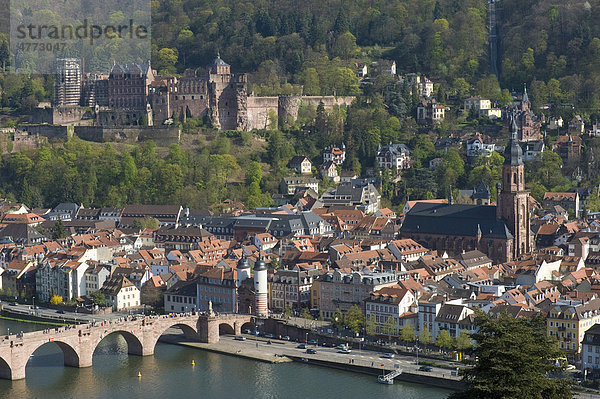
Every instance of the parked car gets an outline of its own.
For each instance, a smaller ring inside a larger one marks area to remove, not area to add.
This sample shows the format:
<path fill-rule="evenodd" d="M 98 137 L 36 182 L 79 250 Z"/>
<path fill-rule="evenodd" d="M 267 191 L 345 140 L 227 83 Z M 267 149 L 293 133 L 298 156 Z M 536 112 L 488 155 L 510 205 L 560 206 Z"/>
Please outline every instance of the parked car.
<path fill-rule="evenodd" d="M 263 335 L 265 336 L 263 337 L 268 338 L 274 338 L 274 335 L 270 333 L 267 333 Z"/>
<path fill-rule="evenodd" d="M 290 341 L 290 336 L 286 336 L 288 335 L 284 336 L 283 335 L 282 340 L 286 341 Z"/>
<path fill-rule="evenodd" d="M 394 358 L 394 354 L 392 353 L 386 352 L 388 353 L 383 353 L 381 356 L 381 358 L 391 359 Z"/>
<path fill-rule="evenodd" d="M 260 335 L 260 332 L 257 330 L 254 331 L 250 333 L 253 335 L 258 336 Z"/>
<path fill-rule="evenodd" d="M 425 365 L 418 368 L 420 369 L 417 370 L 427 372 L 432 372 L 433 368 L 430 366 Z"/>
<path fill-rule="evenodd" d="M 60 309 L 56 311 L 56 313 L 63 314 L 65 313 L 64 310 Z"/>
<path fill-rule="evenodd" d="M 246 337 L 242 336 L 235 336 L 235 338 L 233 339 L 240 341 L 245 341 L 246 339 Z"/>
<path fill-rule="evenodd" d="M 306 353 L 309 354 L 315 354 L 318 352 L 314 349 L 310 348 L 306 350 Z"/>
<path fill-rule="evenodd" d="M 351 352 L 351 350 L 347 349 L 340 349 L 342 350 L 338 350 L 338 353 L 346 354 L 350 354 Z"/>
<path fill-rule="evenodd" d="M 300 344 L 296 347 L 299 349 L 306 349 L 307 347 L 307 345 L 303 343 L 301 344 Z"/>
<path fill-rule="evenodd" d="M 312 339 L 308 341 L 308 344 L 313 345 L 317 345 L 317 341 L 313 339 Z"/>

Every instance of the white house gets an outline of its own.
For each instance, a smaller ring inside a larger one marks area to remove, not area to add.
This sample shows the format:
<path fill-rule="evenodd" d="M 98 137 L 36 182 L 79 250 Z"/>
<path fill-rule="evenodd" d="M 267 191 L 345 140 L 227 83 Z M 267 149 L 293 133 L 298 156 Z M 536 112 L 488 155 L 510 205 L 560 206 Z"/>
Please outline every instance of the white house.
<path fill-rule="evenodd" d="M 255 246 L 261 251 L 265 252 L 269 252 L 278 244 L 278 240 L 269 233 L 258 233 L 253 236 L 252 241 Z"/>
<path fill-rule="evenodd" d="M 477 158 L 481 156 L 489 157 L 495 149 L 495 144 L 491 142 L 490 138 L 484 135 L 476 134 L 473 138 L 467 140 L 466 147 L 466 154 L 468 158 Z"/>
<path fill-rule="evenodd" d="M 330 180 L 331 181 L 338 183 L 340 180 L 340 178 L 338 170 L 338 166 L 332 161 L 327 161 L 321 165 L 320 170 L 321 176 Z"/>
<path fill-rule="evenodd" d="M 113 311 L 117 311 L 129 308 L 140 306 L 140 290 L 126 277 L 122 275 L 116 275 L 106 281 L 100 290 L 100 292 L 104 294 L 107 306 L 112 307 Z"/>
<path fill-rule="evenodd" d="M 478 96 L 476 97 L 472 97 L 465 99 L 464 104 L 464 109 L 468 111 L 472 110 L 472 109 L 476 111 L 478 115 L 482 116 L 486 116 L 491 119 L 496 119 L 501 118 L 502 114 L 502 110 L 497 108 L 492 108 L 491 101 Z"/>
<path fill-rule="evenodd" d="M 334 145 L 331 145 L 324 150 L 323 155 L 323 162 L 325 163 L 329 161 L 333 162 L 336 165 L 341 165 L 345 162 L 346 154 L 346 146 L 342 143 L 342 147 L 338 147 Z"/>
<path fill-rule="evenodd" d="M 367 321 L 374 318 L 376 325 L 376 333 L 397 336 L 400 328 L 405 324 L 411 323 L 415 326 L 416 322 L 415 317 L 407 317 L 414 316 L 417 310 L 415 296 L 411 291 L 397 285 L 389 287 L 385 287 L 370 293 L 369 297 L 365 301 L 365 313 Z M 393 334 L 389 334 L 383 327 L 390 318 L 393 318 L 395 330 Z"/>
<path fill-rule="evenodd" d="M 297 173 L 302 174 L 311 174 L 312 170 L 312 163 L 308 157 L 304 156 L 294 156 L 289 162 L 288 166 L 292 169 L 294 169 Z"/>
<path fill-rule="evenodd" d="M 428 249 L 422 246 L 422 245 L 411 239 L 402 239 L 398 240 L 395 240 L 389 243 L 388 247 L 387 247 L 397 260 L 400 260 L 406 262 L 419 260 L 418 259 L 422 256 L 428 253 Z"/>
<path fill-rule="evenodd" d="M 376 156 L 377 161 L 380 167 L 391 169 L 396 172 L 410 168 L 412 161 L 410 157 L 410 151 L 406 145 L 402 144 L 391 144 L 383 146 L 379 145 Z"/>

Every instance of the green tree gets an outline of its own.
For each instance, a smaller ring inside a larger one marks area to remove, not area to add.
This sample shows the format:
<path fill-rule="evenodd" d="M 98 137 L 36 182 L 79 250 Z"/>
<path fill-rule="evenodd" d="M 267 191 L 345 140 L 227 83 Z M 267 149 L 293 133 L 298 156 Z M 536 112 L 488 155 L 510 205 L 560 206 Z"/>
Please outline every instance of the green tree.
<path fill-rule="evenodd" d="M 469 349 L 472 348 L 473 344 L 471 337 L 468 331 L 463 329 L 460 332 L 456 339 L 456 349 L 461 350 L 459 351 L 464 351 Z"/>
<path fill-rule="evenodd" d="M 262 179 L 262 170 L 259 162 L 254 161 L 250 163 L 250 164 L 246 169 L 245 176 L 245 180 L 247 185 L 250 185 L 251 183 L 256 182 L 260 183 Z"/>
<path fill-rule="evenodd" d="M 344 318 L 342 313 L 339 308 L 338 308 L 331 318 L 331 322 L 333 327 L 338 330 L 340 330 L 344 325 Z"/>
<path fill-rule="evenodd" d="M 360 330 L 364 325 L 364 316 L 358 305 L 354 305 L 348 309 L 344 316 L 344 324 L 348 329 L 352 331 L 356 334 L 361 331 Z"/>
<path fill-rule="evenodd" d="M 420 332 L 419 337 L 419 341 L 425 345 L 428 345 L 432 343 L 433 341 L 431 334 L 428 328 L 424 327 L 422 331 Z"/>
<path fill-rule="evenodd" d="M 292 316 L 292 310 L 290 304 L 285 304 L 284 311 L 284 316 L 287 320 L 288 319 Z"/>
<path fill-rule="evenodd" d="M 382 327 L 382 333 L 388 336 L 388 339 L 391 340 L 391 337 L 397 335 L 398 331 L 398 326 L 396 320 L 393 316 L 389 316 Z"/>
<path fill-rule="evenodd" d="M 402 341 L 407 342 L 411 342 L 415 340 L 415 330 L 413 325 L 411 324 L 406 324 L 400 329 L 400 333 L 399 337 Z"/>
<path fill-rule="evenodd" d="M 472 336 L 476 343 L 474 354 L 477 360 L 474 367 L 465 371 L 463 381 L 469 386 L 465 391 L 452 394 L 450 399 L 509 398 L 540 399 L 563 399 L 572 398 L 570 383 L 569 379 L 548 378 L 548 374 L 554 373 L 563 369 L 565 365 L 555 361 L 564 357 L 555 338 L 547 335 L 545 318 L 541 315 L 528 319 L 515 319 L 505 313 L 495 320 L 482 312 L 477 312 L 475 323 L 479 331 Z"/>
<path fill-rule="evenodd" d="M 106 299 L 104 294 L 98 290 L 93 292 L 90 295 L 90 297 L 94 303 L 100 307 L 105 307 L 106 305 Z"/>
<path fill-rule="evenodd" d="M 282 268 L 283 266 L 280 261 L 279 258 L 274 257 L 272 261 L 269 264 L 270 268 L 276 270 L 278 270 Z"/>
<path fill-rule="evenodd" d="M 513 100 L 512 95 L 511 95 L 509 90 L 507 89 L 503 89 L 499 100 L 499 104 L 502 106 L 508 106 Z"/>
<path fill-rule="evenodd" d="M 470 86 L 466 80 L 461 77 L 459 78 L 454 79 L 452 86 L 452 90 L 458 99 L 462 101 L 463 100 L 469 96 L 470 92 Z"/>
<path fill-rule="evenodd" d="M 365 331 L 367 335 L 375 335 L 377 332 L 377 323 L 376 316 L 374 313 L 370 313 L 368 317 L 365 320 Z"/>
<path fill-rule="evenodd" d="M 134 220 L 133 225 L 137 228 L 142 230 L 145 229 L 158 229 L 159 227 L 160 222 L 156 219 L 152 217 L 145 217 L 143 218 L 139 218 Z"/>
<path fill-rule="evenodd" d="M 501 95 L 500 85 L 496 76 L 491 74 L 487 76 L 482 78 L 477 82 L 476 89 L 476 94 L 488 99 L 493 100 L 498 100 Z"/>
<path fill-rule="evenodd" d="M 596 212 L 600 211 L 600 196 L 598 196 L 596 192 L 595 192 L 588 196 L 588 197 L 585 201 L 585 208 L 590 210 L 588 211 L 592 212 Z"/>
<path fill-rule="evenodd" d="M 350 58 L 355 54 L 357 46 L 356 45 L 356 38 L 353 34 L 349 32 L 345 32 L 337 37 L 334 45 L 332 50 L 333 56 L 337 56 L 343 59 L 347 59 Z"/>
<path fill-rule="evenodd" d="M 301 76 L 300 81 L 303 86 L 303 94 L 308 95 L 321 95 L 321 89 L 320 85 L 319 76 L 315 68 L 307 68 L 302 72 Z"/>
<path fill-rule="evenodd" d="M 59 219 L 56 223 L 53 229 L 52 234 L 53 239 L 61 239 L 66 237 L 67 233 L 61 219 Z"/>
<path fill-rule="evenodd" d="M 302 308 L 301 314 L 300 317 L 305 319 L 312 320 L 314 319 L 308 308 L 304 307 L 306 308 Z"/>
<path fill-rule="evenodd" d="M 437 336 L 436 338 L 435 345 L 439 347 L 444 349 L 448 349 L 452 348 L 454 344 L 453 340 L 450 336 L 448 330 L 444 329 L 439 331 Z"/>
<path fill-rule="evenodd" d="M 177 63 L 178 57 L 177 49 L 167 48 L 163 48 L 158 51 L 156 59 L 156 67 L 158 71 L 162 74 L 171 74 L 176 72 L 175 64 Z"/>

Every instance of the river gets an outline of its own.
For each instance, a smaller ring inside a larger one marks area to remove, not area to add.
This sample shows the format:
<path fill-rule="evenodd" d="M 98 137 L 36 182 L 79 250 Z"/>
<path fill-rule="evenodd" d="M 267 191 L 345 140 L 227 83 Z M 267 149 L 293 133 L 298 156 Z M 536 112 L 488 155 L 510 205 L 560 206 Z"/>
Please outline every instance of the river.
<path fill-rule="evenodd" d="M 157 343 L 154 356 L 139 357 L 127 355 L 125 339 L 114 333 L 106 337 L 95 351 L 93 359 L 93 367 L 80 369 L 64 367 L 62 353 L 56 344 L 49 343 L 36 350 L 26 369 L 26 379 L 17 381 L 0 380 L 0 398 L 38 398 L 42 399 L 87 398 L 125 399 L 144 398 L 188 398 L 217 399 L 242 396 L 248 398 L 272 399 L 319 398 L 378 398 L 431 399 L 446 398 L 450 391 L 396 381 L 392 386 L 378 384 L 373 376 L 352 373 L 299 363 L 269 364 L 173 345 Z M 44 328 L 44 325 L 17 322 L 0 319 L 0 334 L 4 334 L 8 328 L 11 332 L 30 331 Z"/>

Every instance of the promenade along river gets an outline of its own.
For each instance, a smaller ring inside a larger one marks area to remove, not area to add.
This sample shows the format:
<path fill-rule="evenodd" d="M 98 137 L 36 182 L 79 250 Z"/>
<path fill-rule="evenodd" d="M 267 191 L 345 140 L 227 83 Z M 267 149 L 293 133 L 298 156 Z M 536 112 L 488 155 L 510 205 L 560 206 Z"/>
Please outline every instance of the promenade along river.
<path fill-rule="evenodd" d="M 62 398 L 103 398 L 110 399 L 127 398 L 180 398 L 217 399 L 233 397 L 275 399 L 336 398 L 352 399 L 377 398 L 428 399 L 446 398 L 451 392 L 421 385 L 398 382 L 391 386 L 378 384 L 375 377 L 298 363 L 271 364 L 212 353 L 180 346 L 158 343 L 153 356 L 142 357 L 126 355 L 126 341 L 114 333 L 106 337 L 94 353 L 93 367 L 80 369 L 64 367 L 62 353 L 55 344 L 49 343 L 38 349 L 28 363 L 25 380 L 14 381 L 0 380 L 0 398 L 38 398 L 43 399 Z M 0 334 L 34 330 L 46 328 L 42 325 L 17 322 L 0 319 Z"/>

